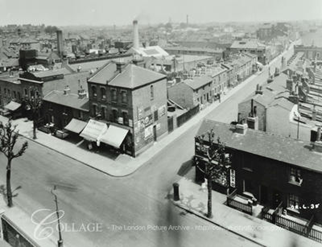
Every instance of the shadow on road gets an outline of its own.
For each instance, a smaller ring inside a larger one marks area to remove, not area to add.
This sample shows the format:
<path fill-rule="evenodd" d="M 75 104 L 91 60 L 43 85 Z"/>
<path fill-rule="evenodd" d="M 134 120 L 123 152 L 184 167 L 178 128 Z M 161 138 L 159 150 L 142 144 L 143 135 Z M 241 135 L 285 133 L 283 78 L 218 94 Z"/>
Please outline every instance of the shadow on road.
<path fill-rule="evenodd" d="M 193 161 L 194 160 L 190 159 L 189 160 L 183 163 L 177 173 L 177 175 L 182 176 L 182 177 L 186 175 L 189 172 L 193 165 Z"/>
<path fill-rule="evenodd" d="M 183 246 L 182 243 L 181 224 L 181 220 L 180 218 L 182 217 L 175 207 L 171 202 L 172 201 L 167 201 L 165 206 L 164 204 L 162 208 L 160 208 L 160 214 L 158 218 L 157 226 L 162 227 L 163 227 L 167 230 L 162 231 L 158 231 L 158 242 L 157 240 L 158 245 L 156 245 L 161 247 L 168 246 L 174 246 L 178 247 Z"/>

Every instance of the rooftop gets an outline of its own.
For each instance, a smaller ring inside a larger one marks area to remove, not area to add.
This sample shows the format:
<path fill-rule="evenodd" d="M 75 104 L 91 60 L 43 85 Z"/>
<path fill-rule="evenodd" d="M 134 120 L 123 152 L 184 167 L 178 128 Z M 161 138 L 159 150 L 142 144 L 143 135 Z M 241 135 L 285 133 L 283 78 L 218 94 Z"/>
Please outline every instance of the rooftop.
<path fill-rule="evenodd" d="M 130 88 L 132 89 L 166 78 L 165 75 L 146 69 L 132 64 L 123 65 L 126 67 L 123 68 L 121 74 L 117 69 L 116 62 L 110 62 L 89 79 L 89 82 L 92 82 L 100 84 L 126 88 Z"/>
<path fill-rule="evenodd" d="M 264 49 L 265 47 L 265 45 L 258 42 L 259 41 L 252 39 L 248 39 L 250 40 L 235 40 L 231 46 L 231 48 L 240 49 Z"/>
<path fill-rule="evenodd" d="M 56 90 L 52 91 L 48 94 L 44 96 L 43 100 L 49 102 L 77 109 L 84 111 L 89 111 L 89 99 L 85 97 L 83 98 L 78 98 L 80 97 L 76 94 L 71 94 L 63 95 L 65 94 L 61 91 L 57 91 Z"/>
<path fill-rule="evenodd" d="M 227 147 L 264 157 L 274 160 L 294 165 L 318 172 L 322 172 L 322 154 L 312 151 L 310 142 L 300 141 L 291 138 L 279 136 L 265 132 L 248 129 L 245 135 L 236 133 L 232 127 L 229 124 L 217 122 L 212 120 L 205 119 L 198 130 L 197 137 L 207 132 L 208 130 L 213 129 L 215 134 L 219 137 L 221 141 L 225 143 Z M 207 141 L 209 137 L 205 136 L 203 140 Z"/>
<path fill-rule="evenodd" d="M 184 83 L 194 90 L 198 89 L 212 82 L 214 80 L 211 77 L 207 76 L 202 76 L 198 77 L 194 77 L 193 79 L 187 79 L 183 81 Z"/>

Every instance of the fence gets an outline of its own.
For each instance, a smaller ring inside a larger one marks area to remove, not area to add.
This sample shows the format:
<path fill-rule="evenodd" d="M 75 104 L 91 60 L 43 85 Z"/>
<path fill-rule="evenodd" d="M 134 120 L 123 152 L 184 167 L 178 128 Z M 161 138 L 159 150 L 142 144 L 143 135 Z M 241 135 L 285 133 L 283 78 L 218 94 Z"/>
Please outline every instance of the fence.
<path fill-rule="evenodd" d="M 290 219 L 288 219 L 280 215 L 275 215 L 275 224 L 283 228 L 299 234 L 302 235 L 306 235 L 307 233 L 307 229 L 306 224 L 302 224 L 294 221 Z"/>
<path fill-rule="evenodd" d="M 231 194 L 227 196 L 227 204 L 228 206 L 236 209 L 245 213 L 252 215 L 252 205 L 244 204 L 235 200 L 234 199 L 234 198 L 237 194 L 237 190 L 234 190 Z"/>
<path fill-rule="evenodd" d="M 179 127 L 186 122 L 191 118 L 198 113 L 200 109 L 199 110 L 199 105 L 196 106 L 178 117 L 177 120 L 177 127 Z"/>
<path fill-rule="evenodd" d="M 270 213 L 268 212 L 269 208 L 265 207 L 262 209 L 261 215 L 262 213 L 262 218 L 268 221 L 269 222 L 273 223 L 273 213 Z"/>
<path fill-rule="evenodd" d="M 322 243 L 322 231 L 320 231 L 316 229 L 312 228 L 309 232 L 307 236 L 309 238 L 318 242 Z"/>

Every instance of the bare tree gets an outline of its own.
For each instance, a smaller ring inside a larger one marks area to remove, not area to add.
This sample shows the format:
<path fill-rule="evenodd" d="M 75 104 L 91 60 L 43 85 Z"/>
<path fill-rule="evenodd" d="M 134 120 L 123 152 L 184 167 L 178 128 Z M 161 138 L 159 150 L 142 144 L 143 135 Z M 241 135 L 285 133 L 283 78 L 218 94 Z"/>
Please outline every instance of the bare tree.
<path fill-rule="evenodd" d="M 0 121 L 0 152 L 1 152 L 6 156 L 7 160 L 7 165 L 6 170 L 7 168 L 6 177 L 7 201 L 7 203 L 8 207 L 12 207 L 13 203 L 12 202 L 11 178 L 11 164 L 13 159 L 22 156 L 26 150 L 28 146 L 28 142 L 24 142 L 20 150 L 15 153 L 14 152 L 14 148 L 17 141 L 19 135 L 17 130 L 16 132 L 16 126 L 12 125 L 11 121 L 8 121 L 8 123 L 4 124 Z"/>
<path fill-rule="evenodd" d="M 27 110 L 30 110 L 32 114 L 33 126 L 33 139 L 37 139 L 36 132 L 36 131 L 38 124 L 39 116 L 39 112 L 42 106 L 42 99 L 39 97 L 35 97 L 31 96 L 33 97 L 27 98 L 25 99 L 25 103 Z"/>
<path fill-rule="evenodd" d="M 225 143 L 221 142 L 219 136 L 217 139 L 217 144 L 214 140 L 215 135 L 212 129 L 206 133 L 209 137 L 207 145 L 204 140 L 205 135 L 202 135 L 196 138 L 205 152 L 206 158 L 205 166 L 201 168 L 201 163 L 196 162 L 196 167 L 201 170 L 207 182 L 208 199 L 207 212 L 207 218 L 213 218 L 212 211 L 212 181 L 217 180 L 224 178 L 222 177 L 227 178 L 228 167 L 230 166 L 231 162 L 231 156 L 225 152 Z M 228 184 L 228 178 L 227 181 L 227 186 Z"/>

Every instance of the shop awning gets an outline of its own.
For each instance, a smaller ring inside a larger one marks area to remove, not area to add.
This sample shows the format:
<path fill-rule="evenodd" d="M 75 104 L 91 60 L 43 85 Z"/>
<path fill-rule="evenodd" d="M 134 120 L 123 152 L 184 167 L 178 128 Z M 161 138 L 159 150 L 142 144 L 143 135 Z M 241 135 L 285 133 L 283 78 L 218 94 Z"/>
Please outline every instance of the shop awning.
<path fill-rule="evenodd" d="M 110 125 L 106 132 L 105 132 L 99 137 L 99 141 L 105 143 L 114 147 L 119 148 L 126 136 L 128 132 L 128 130 L 112 125 Z"/>
<path fill-rule="evenodd" d="M 3 107 L 6 109 L 11 110 L 9 111 L 14 111 L 18 109 L 18 108 L 22 105 L 16 102 L 12 101 L 10 103 Z"/>
<path fill-rule="evenodd" d="M 98 137 L 107 130 L 107 125 L 104 123 L 91 119 L 87 124 L 86 126 L 81 133 L 80 136 L 89 141 L 97 141 Z"/>
<path fill-rule="evenodd" d="M 88 122 L 86 122 L 76 119 L 73 118 L 69 123 L 64 129 L 65 129 L 72 132 L 79 134 L 80 134 L 85 127 L 86 127 L 87 123 Z"/>

